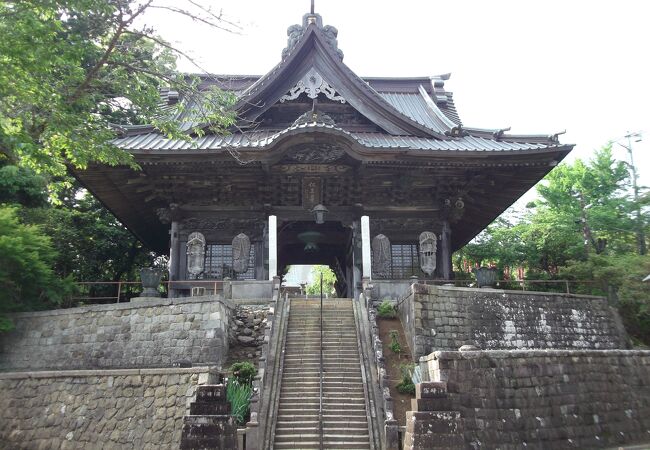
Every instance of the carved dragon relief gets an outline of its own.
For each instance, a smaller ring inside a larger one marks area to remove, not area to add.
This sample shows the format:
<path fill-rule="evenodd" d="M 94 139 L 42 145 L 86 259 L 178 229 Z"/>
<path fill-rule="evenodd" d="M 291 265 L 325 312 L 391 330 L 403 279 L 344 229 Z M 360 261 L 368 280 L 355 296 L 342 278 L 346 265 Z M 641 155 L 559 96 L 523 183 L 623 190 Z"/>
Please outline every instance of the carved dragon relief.
<path fill-rule="evenodd" d="M 289 151 L 286 157 L 289 160 L 304 164 L 321 164 L 334 162 L 341 158 L 346 152 L 340 147 L 336 145 L 325 143 L 318 143 L 316 144 L 311 144 Z"/>
<path fill-rule="evenodd" d="M 290 101 L 297 98 L 304 92 L 310 99 L 316 99 L 321 92 L 328 98 L 333 101 L 337 101 L 341 103 L 346 103 L 346 99 L 337 94 L 335 89 L 326 82 L 321 75 L 312 68 L 311 68 L 295 86 L 289 90 L 289 92 L 280 98 L 280 102 Z"/>

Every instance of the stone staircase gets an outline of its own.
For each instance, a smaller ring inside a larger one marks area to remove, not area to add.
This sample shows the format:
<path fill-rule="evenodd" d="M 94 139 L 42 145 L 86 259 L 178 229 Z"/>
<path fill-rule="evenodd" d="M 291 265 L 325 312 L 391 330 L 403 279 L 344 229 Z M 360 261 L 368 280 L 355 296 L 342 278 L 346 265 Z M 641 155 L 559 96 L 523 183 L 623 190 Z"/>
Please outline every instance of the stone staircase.
<path fill-rule="evenodd" d="M 359 347 L 352 303 L 351 299 L 323 299 L 323 306 L 323 449 L 370 449 L 368 419 L 359 352 Z M 320 449 L 319 417 L 320 361 L 320 300 L 291 299 L 284 356 L 280 395 L 274 439 L 274 449 Z"/>

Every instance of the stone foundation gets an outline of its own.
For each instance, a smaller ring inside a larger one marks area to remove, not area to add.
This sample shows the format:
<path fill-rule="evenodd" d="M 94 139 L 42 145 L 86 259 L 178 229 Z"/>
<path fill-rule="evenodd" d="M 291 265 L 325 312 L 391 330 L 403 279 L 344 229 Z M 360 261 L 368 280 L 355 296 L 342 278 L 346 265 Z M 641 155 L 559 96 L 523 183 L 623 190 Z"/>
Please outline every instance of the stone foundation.
<path fill-rule="evenodd" d="M 0 370 L 13 370 L 74 369 L 153 367 L 170 367 L 180 364 L 220 365 L 224 363 L 228 350 L 228 324 L 232 309 L 229 303 L 214 297 L 201 297 L 189 299 L 153 299 L 131 303 L 92 306 L 12 315 L 16 329 L 0 337 Z"/>
<path fill-rule="evenodd" d="M 627 338 L 616 311 L 608 306 L 606 299 L 600 297 L 524 291 L 508 291 L 492 289 L 478 289 L 414 284 L 411 288 L 411 294 L 399 307 L 399 314 L 412 350 L 416 358 L 437 350 L 457 350 L 464 345 L 473 345 L 483 349 L 617 349 L 627 348 Z"/>
<path fill-rule="evenodd" d="M 424 374 L 433 382 L 423 382 L 421 386 L 436 388 L 427 390 L 429 395 L 419 395 L 413 404 L 414 410 L 408 418 L 406 449 L 457 448 L 558 449 L 613 448 L 620 445 L 650 443 L 650 351 L 601 351 L 539 350 L 535 351 L 497 351 L 435 352 L 421 359 Z M 440 445 L 431 441 L 427 429 L 443 431 L 447 443 L 453 443 L 453 430 L 463 437 L 462 444 Z"/>
<path fill-rule="evenodd" d="M 183 420 L 199 385 L 216 382 L 214 373 L 207 367 L 182 369 L 157 369 L 4 373 L 0 375 L 0 448 L 37 450 L 46 449 L 179 449 Z"/>

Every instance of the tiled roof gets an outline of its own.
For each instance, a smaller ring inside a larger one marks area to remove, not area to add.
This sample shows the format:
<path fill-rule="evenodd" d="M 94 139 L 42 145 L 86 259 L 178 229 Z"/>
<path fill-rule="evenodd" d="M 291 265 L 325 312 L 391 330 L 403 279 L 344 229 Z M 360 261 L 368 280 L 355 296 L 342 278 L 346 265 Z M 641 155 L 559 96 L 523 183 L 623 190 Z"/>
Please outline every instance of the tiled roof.
<path fill-rule="evenodd" d="M 380 149 L 402 149 L 440 151 L 519 151 L 543 149 L 556 146 L 547 143 L 531 142 L 515 142 L 500 140 L 496 140 L 468 135 L 448 140 L 442 140 L 409 136 L 393 136 L 388 134 L 373 132 L 350 132 L 334 126 L 317 123 L 307 123 L 293 126 L 283 130 L 266 130 L 232 134 L 227 136 L 207 135 L 186 140 L 180 139 L 169 139 L 158 133 L 152 132 L 124 137 L 115 140 L 114 144 L 122 148 L 130 150 L 176 150 L 180 151 L 201 150 L 217 150 L 229 148 L 248 149 L 264 149 L 285 135 L 313 131 L 325 130 L 347 136 L 366 147 Z"/>

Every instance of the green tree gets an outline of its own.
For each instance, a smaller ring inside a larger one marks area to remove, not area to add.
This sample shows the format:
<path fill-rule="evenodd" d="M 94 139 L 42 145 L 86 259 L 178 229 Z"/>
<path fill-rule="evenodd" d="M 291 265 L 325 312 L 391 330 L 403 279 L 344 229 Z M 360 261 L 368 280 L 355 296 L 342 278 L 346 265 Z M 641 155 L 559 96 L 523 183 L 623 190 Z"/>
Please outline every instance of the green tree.
<path fill-rule="evenodd" d="M 77 281 L 107 281 L 134 280 L 138 278 L 137 269 L 152 264 L 155 255 L 147 249 L 107 210 L 88 192 L 75 185 L 57 204 L 42 208 L 25 208 L 20 212 L 26 223 L 37 224 L 50 238 L 58 256 L 53 260 L 53 269 L 61 277 L 71 276 Z"/>
<path fill-rule="evenodd" d="M 573 164 L 562 164 L 550 173 L 537 189 L 541 197 L 542 214 L 546 211 L 551 213 L 552 225 L 560 225 L 565 231 L 573 221 L 577 226 L 575 231 L 581 235 L 585 257 L 591 252 L 602 253 L 607 247 L 618 253 L 629 251 L 634 224 L 631 214 L 634 208 L 633 202 L 629 200 L 625 187 L 625 183 L 629 175 L 625 164 L 612 158 L 611 144 L 595 152 L 595 156 L 587 163 L 577 159 Z"/>
<path fill-rule="evenodd" d="M 36 226 L 23 224 L 19 221 L 15 207 L 5 206 L 0 206 L 0 331 L 5 331 L 11 328 L 11 323 L 5 313 L 49 308 L 57 306 L 72 292 L 71 280 L 59 278 L 52 269 L 52 264 L 56 257 L 56 252 L 53 248 L 49 238 Z"/>
<path fill-rule="evenodd" d="M 45 206 L 47 204 L 46 179 L 36 174 L 30 169 L 13 165 L 0 165 L 0 204 L 5 203 L 12 203 L 24 205 L 30 207 Z"/>
<path fill-rule="evenodd" d="M 557 275 L 559 268 L 567 265 L 569 261 L 586 260 L 590 254 L 624 254 L 634 250 L 634 225 L 632 213 L 635 208 L 624 187 L 628 174 L 624 163 L 614 160 L 609 145 L 595 152 L 594 158 L 587 162 L 577 160 L 571 164 L 563 164 L 554 169 L 537 188 L 540 199 L 530 204 L 528 211 L 519 222 L 500 217 L 458 254 L 475 265 L 491 261 L 502 268 L 506 266 L 523 266 L 528 268 L 530 275 L 546 277 Z"/>
<path fill-rule="evenodd" d="M 173 118 L 196 101 L 198 78 L 179 74 L 175 69 L 176 57 L 182 53 L 156 34 L 154 30 L 142 24 L 145 13 L 152 8 L 164 9 L 212 26 L 223 28 L 229 24 L 194 0 L 175 4 L 130 0 L 24 0 L 19 2 L 0 2 L 0 148 L 11 163 L 29 167 L 41 172 L 64 175 L 69 165 L 82 168 L 92 162 L 135 165 L 132 156 L 110 144 L 110 140 L 116 136 L 120 124 L 151 124 L 169 135 L 182 135 Z M 201 133 L 207 125 L 221 132 L 233 123 L 233 115 L 227 110 L 234 97 L 215 89 L 201 95 L 202 102 L 192 111 L 199 126 L 195 131 Z M 161 88 L 181 93 L 181 101 L 160 111 Z"/>
<path fill-rule="evenodd" d="M 323 294 L 333 294 L 335 291 L 335 284 L 337 280 L 335 273 L 327 266 L 323 265 L 316 265 L 312 267 L 311 273 L 313 280 L 306 288 L 306 294 L 320 294 L 321 284 L 320 286 L 321 274 L 323 281 Z"/>

